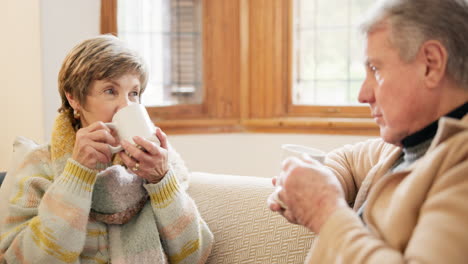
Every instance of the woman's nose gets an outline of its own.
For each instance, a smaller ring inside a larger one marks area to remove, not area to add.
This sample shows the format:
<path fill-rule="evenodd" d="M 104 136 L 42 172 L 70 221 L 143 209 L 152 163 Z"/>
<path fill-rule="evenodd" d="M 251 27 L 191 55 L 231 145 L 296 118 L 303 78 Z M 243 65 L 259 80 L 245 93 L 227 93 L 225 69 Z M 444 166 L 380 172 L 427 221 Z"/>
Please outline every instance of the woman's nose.
<path fill-rule="evenodd" d="M 125 96 L 121 98 L 119 102 L 118 110 L 127 106 L 136 103 L 132 101 L 126 96 Z"/>

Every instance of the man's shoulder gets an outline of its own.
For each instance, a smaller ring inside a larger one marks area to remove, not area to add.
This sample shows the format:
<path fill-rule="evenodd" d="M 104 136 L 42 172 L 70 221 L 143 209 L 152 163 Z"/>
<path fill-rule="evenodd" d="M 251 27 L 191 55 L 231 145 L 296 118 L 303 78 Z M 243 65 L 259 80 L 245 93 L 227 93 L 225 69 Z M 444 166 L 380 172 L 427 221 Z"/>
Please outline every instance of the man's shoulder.
<path fill-rule="evenodd" d="M 458 144 L 453 142 L 457 141 L 457 142 L 461 141 L 462 145 L 467 145 L 466 143 L 468 140 L 468 115 L 465 115 L 461 120 L 452 118 L 444 117 L 439 120 L 439 127 L 430 149 L 436 148 L 438 146 L 442 144 Z M 465 144 L 462 143 L 465 142 Z"/>
<path fill-rule="evenodd" d="M 350 161 L 354 161 L 360 164 L 362 163 L 369 164 L 373 166 L 379 163 L 384 162 L 389 159 L 393 159 L 397 155 L 401 154 L 401 148 L 392 144 L 386 142 L 381 138 L 373 138 L 354 144 L 345 145 L 343 148 L 334 151 L 327 156 L 331 158 L 335 157 L 344 157 Z"/>
<path fill-rule="evenodd" d="M 436 163 L 448 168 L 468 163 L 467 154 L 468 156 L 468 120 L 466 116 L 461 120 L 450 118 L 442 118 L 439 123 L 439 129 L 433 143 L 429 149 L 426 156 L 430 161 L 428 162 L 432 164 Z"/>
<path fill-rule="evenodd" d="M 379 153 L 385 156 L 389 154 L 394 152 L 396 150 L 400 150 L 401 148 L 395 145 L 385 142 L 381 137 L 373 139 L 369 139 L 358 144 L 362 145 L 359 147 L 363 149 L 361 150 L 377 153 Z"/>

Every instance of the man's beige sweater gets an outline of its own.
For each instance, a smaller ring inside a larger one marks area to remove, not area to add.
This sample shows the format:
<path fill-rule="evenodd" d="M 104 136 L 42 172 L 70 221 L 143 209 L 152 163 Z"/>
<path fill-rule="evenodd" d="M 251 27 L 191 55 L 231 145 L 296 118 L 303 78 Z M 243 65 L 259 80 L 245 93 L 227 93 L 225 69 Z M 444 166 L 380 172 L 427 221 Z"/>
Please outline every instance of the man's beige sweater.
<path fill-rule="evenodd" d="M 386 173 L 401 155 L 401 148 L 385 143 L 381 140 L 372 140 L 353 146 L 347 146 L 340 150 L 330 154 L 326 163 L 336 174 L 344 187 L 346 198 L 355 209 L 342 209 L 335 212 L 323 226 L 306 263 L 383 263 L 468 263 L 468 114 L 461 120 L 446 118 L 440 119 L 438 132 L 425 156 L 404 170 L 391 174 Z M 367 200 L 366 210 L 363 216 L 367 225 L 366 227 L 355 212 Z"/>

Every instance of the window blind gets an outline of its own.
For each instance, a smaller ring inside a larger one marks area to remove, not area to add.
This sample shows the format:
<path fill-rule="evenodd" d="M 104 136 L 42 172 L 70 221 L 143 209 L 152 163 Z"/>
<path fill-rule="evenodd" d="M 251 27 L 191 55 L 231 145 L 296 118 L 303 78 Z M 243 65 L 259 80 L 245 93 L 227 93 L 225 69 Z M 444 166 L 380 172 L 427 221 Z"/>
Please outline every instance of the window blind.
<path fill-rule="evenodd" d="M 143 99 L 145 105 L 154 106 L 184 104 L 199 104 L 202 99 L 202 52 L 201 29 L 201 0 L 118 0 L 118 35 L 129 43 L 131 47 L 139 51 L 149 65 L 150 76 L 146 94 Z"/>

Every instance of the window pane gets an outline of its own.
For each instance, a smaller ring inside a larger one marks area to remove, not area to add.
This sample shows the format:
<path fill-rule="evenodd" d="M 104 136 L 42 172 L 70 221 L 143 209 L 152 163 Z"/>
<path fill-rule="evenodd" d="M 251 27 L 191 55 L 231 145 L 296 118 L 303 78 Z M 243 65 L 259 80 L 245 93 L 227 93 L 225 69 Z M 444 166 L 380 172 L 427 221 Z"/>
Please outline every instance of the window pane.
<path fill-rule="evenodd" d="M 316 21 L 315 26 L 319 28 L 336 27 L 342 27 L 347 28 L 348 24 L 349 14 L 347 6 L 349 5 L 350 1 L 348 0 L 345 1 L 341 0 L 304 0 L 301 2 L 307 1 L 316 2 L 315 14 L 309 14 L 309 16 Z"/>
<path fill-rule="evenodd" d="M 315 40 L 317 48 L 315 52 L 316 74 L 315 79 L 336 80 L 338 79 L 343 80 L 347 78 L 348 72 L 348 65 L 347 61 L 348 51 L 348 30 L 337 29 L 335 30 L 317 30 L 317 39 Z"/>
<path fill-rule="evenodd" d="M 201 0 L 141 0 L 137 1 L 129 0 L 118 0 L 118 36 L 128 42 L 130 47 L 138 51 L 148 64 L 149 72 L 149 79 L 143 100 L 144 104 L 150 106 L 158 106 L 180 104 L 199 104 L 202 100 L 202 52 L 201 29 Z"/>
<path fill-rule="evenodd" d="M 299 104 L 327 105 L 332 105 L 341 104 L 345 103 L 348 99 L 346 91 L 348 83 L 344 81 L 321 81 L 302 81 L 300 84 L 299 82 L 297 87 L 299 91 L 296 95 L 295 101 Z"/>
<path fill-rule="evenodd" d="M 347 83 L 343 81 L 317 81 L 316 83 L 317 97 L 317 101 L 314 103 L 320 105 L 341 104 L 345 104 L 347 100 Z"/>
<path fill-rule="evenodd" d="M 299 46 L 298 53 L 300 50 L 300 54 L 296 54 L 296 57 L 299 63 L 298 69 L 300 77 L 304 80 L 314 80 L 315 78 L 316 66 L 315 59 L 315 35 L 314 31 L 305 31 L 301 34 L 301 38 L 298 42 Z"/>
<path fill-rule="evenodd" d="M 349 1 L 335 0 L 295 0 L 294 11 L 294 65 L 293 76 L 294 80 L 293 89 L 293 104 L 316 105 L 352 105 L 357 104 L 357 96 L 360 85 L 365 76 L 365 70 L 362 61 L 363 42 L 357 31 L 358 22 L 368 7 L 372 4 L 372 0 Z"/>
<path fill-rule="evenodd" d="M 353 26 L 355 26 L 359 25 L 359 23 L 363 16 L 369 8 L 375 1 L 376 0 L 348 0 L 353 3 L 350 5 L 351 11 L 351 21 Z"/>

